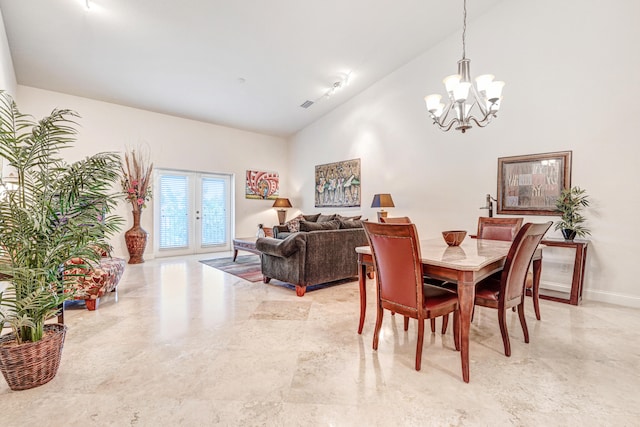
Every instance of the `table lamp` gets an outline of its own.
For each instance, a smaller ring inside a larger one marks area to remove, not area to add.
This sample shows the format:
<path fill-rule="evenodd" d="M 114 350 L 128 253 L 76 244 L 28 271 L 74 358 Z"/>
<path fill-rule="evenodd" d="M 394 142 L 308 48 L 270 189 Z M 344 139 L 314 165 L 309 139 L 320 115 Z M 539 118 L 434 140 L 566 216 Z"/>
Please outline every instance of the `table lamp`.
<path fill-rule="evenodd" d="M 395 207 L 392 198 L 390 194 L 375 194 L 371 206 L 373 208 L 381 208 L 381 210 L 377 212 L 378 222 L 380 222 L 380 217 L 387 217 L 387 212 L 383 209 L 386 207 Z"/>
<path fill-rule="evenodd" d="M 286 210 L 283 208 L 290 208 L 292 207 L 291 203 L 288 198 L 277 198 L 274 203 L 273 206 L 275 208 L 281 208 L 277 211 L 279 223 L 280 225 L 284 225 L 286 218 Z"/>

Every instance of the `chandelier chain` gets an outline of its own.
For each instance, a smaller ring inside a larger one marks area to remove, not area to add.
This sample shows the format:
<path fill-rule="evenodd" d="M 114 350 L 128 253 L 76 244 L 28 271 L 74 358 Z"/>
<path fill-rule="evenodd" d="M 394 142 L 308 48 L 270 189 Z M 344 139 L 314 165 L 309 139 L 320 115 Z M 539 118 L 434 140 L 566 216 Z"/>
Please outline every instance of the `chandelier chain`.
<path fill-rule="evenodd" d="M 466 57 L 466 25 L 467 15 L 466 0 L 464 0 L 463 11 L 463 25 L 462 42 L 463 50 L 462 54 L 462 58 L 465 59 Z"/>

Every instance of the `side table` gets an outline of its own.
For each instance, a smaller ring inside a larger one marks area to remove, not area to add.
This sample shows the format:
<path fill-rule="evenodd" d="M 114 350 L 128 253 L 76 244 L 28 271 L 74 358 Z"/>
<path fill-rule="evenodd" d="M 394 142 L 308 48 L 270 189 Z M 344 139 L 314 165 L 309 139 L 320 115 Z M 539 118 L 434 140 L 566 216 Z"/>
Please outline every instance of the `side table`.
<path fill-rule="evenodd" d="M 570 295 L 568 299 L 553 295 L 546 295 L 540 294 L 539 298 L 543 299 L 566 303 L 573 305 L 579 305 L 582 298 L 582 292 L 584 280 L 587 252 L 589 240 L 577 240 L 569 241 L 557 238 L 546 238 L 541 241 L 542 245 L 553 247 L 561 247 L 575 249 L 575 256 Z"/>
<path fill-rule="evenodd" d="M 233 260 L 235 263 L 239 249 L 248 252 L 258 255 L 262 254 L 256 249 L 256 245 L 257 237 L 240 237 L 233 239 L 233 249 L 234 251 Z"/>

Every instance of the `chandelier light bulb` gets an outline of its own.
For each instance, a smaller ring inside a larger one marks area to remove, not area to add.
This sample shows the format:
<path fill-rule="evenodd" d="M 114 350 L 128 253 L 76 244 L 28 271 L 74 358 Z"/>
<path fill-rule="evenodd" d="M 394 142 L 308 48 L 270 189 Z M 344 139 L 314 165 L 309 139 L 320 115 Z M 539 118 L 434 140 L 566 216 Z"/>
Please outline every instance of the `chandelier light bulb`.
<path fill-rule="evenodd" d="M 469 91 L 471 87 L 471 83 L 467 82 L 460 82 L 456 87 L 453 92 L 455 102 L 465 102 L 467 99 L 469 95 Z"/>
<path fill-rule="evenodd" d="M 487 90 L 487 99 L 490 101 L 495 101 L 499 100 L 501 96 L 502 90 L 505 84 L 505 82 L 501 81 L 493 81 L 489 86 Z"/>
<path fill-rule="evenodd" d="M 438 94 L 433 94 L 425 97 L 425 101 L 427 108 L 428 111 L 433 111 L 437 110 L 437 109 L 440 104 L 440 103 L 442 96 Z"/>
<path fill-rule="evenodd" d="M 493 80 L 494 76 L 490 74 L 485 74 L 480 76 L 479 76 L 475 79 L 478 92 L 486 92 L 487 89 Z"/>
<path fill-rule="evenodd" d="M 460 82 L 461 77 L 458 73 L 453 75 L 447 76 L 443 81 L 444 84 L 446 88 L 446 91 L 450 94 L 454 93 L 454 92 L 456 88 Z"/>

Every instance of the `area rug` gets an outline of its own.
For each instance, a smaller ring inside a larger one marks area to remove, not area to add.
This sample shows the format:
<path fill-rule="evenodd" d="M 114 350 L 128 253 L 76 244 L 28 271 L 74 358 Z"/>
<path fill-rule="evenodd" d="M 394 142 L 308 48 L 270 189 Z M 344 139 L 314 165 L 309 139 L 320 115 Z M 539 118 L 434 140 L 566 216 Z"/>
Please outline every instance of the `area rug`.
<path fill-rule="evenodd" d="M 251 282 L 262 282 L 263 278 L 261 268 L 260 257 L 255 255 L 246 255 L 242 256 L 238 256 L 235 262 L 234 262 L 232 257 L 205 260 L 201 260 L 202 263 Z"/>
<path fill-rule="evenodd" d="M 261 270 L 261 266 L 260 257 L 255 255 L 246 255 L 242 256 L 238 256 L 235 263 L 232 257 L 203 260 L 199 261 L 204 264 L 241 278 L 250 282 L 255 283 L 263 281 L 263 276 Z M 346 279 L 339 281 L 307 286 L 306 291 L 312 291 L 352 281 L 355 279 Z M 283 286 L 295 291 L 295 285 L 277 280 L 273 279 L 268 283 L 272 285 Z"/>

